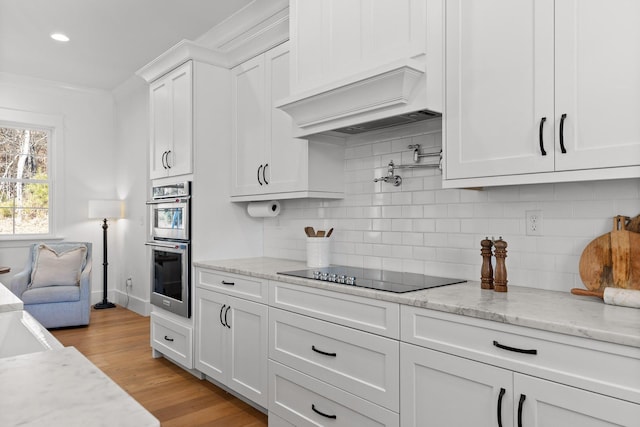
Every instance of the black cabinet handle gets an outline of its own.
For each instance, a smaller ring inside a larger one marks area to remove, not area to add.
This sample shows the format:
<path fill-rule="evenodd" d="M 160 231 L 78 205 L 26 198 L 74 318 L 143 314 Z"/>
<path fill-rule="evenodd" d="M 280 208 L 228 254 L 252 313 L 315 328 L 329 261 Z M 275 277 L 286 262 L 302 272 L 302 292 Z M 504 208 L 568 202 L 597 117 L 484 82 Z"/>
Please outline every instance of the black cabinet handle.
<path fill-rule="evenodd" d="M 166 152 L 166 161 L 167 169 L 170 169 L 172 167 L 169 162 L 169 156 L 172 151 L 170 150 Z"/>
<path fill-rule="evenodd" d="M 229 306 L 227 306 L 227 308 L 225 312 L 224 321 L 227 328 L 231 328 L 232 327 L 228 324 L 227 315 L 228 317 L 228 313 L 231 307 Z"/>
<path fill-rule="evenodd" d="M 236 284 L 233 282 L 229 282 L 222 280 L 221 284 L 222 283 L 224 285 L 234 286 Z"/>
<path fill-rule="evenodd" d="M 269 165 L 270 164 L 266 163 L 263 168 L 263 172 L 262 174 L 264 183 L 267 185 L 269 184 L 269 183 L 266 178 L 266 170 Z"/>
<path fill-rule="evenodd" d="M 166 163 L 166 159 L 167 151 L 164 151 L 161 158 L 162 165 L 164 169 L 167 169 Z"/>
<path fill-rule="evenodd" d="M 522 421 L 522 415 L 523 405 L 526 398 L 526 395 L 522 394 L 520 396 L 518 407 L 517 419 L 518 423 L 518 427 L 522 427 L 523 426 Z"/>
<path fill-rule="evenodd" d="M 564 122 L 567 116 L 567 114 L 566 113 L 561 115 L 560 128 L 559 134 L 560 138 L 560 144 L 561 152 L 563 153 L 567 153 L 566 149 L 564 145 Z"/>
<path fill-rule="evenodd" d="M 263 184 L 263 183 L 260 178 L 260 171 L 261 171 L 263 167 L 262 163 L 257 170 L 257 179 L 261 187 Z"/>
<path fill-rule="evenodd" d="M 224 308 L 225 310 L 226 304 L 221 307 L 219 315 L 220 323 L 223 325 L 221 326 L 226 326 L 223 319 L 222 320 L 222 315 Z"/>
<path fill-rule="evenodd" d="M 499 393 L 497 405 L 497 415 L 498 427 L 502 427 L 502 419 L 501 415 L 502 411 L 502 403 L 503 397 L 506 391 L 504 388 L 501 388 Z"/>
<path fill-rule="evenodd" d="M 502 349 L 514 352 L 536 355 L 537 354 L 537 350 L 533 349 L 522 349 L 508 346 L 500 344 L 499 342 L 494 340 L 493 343 L 494 346 L 499 348 Z"/>
<path fill-rule="evenodd" d="M 325 352 L 316 348 L 313 344 L 312 346 L 312 350 L 320 354 L 327 356 L 336 357 L 337 355 L 337 353 L 333 353 Z"/>
<path fill-rule="evenodd" d="M 173 338 L 169 338 L 169 337 L 165 335 L 164 338 L 166 341 L 173 342 L 174 340 Z"/>
<path fill-rule="evenodd" d="M 541 153 L 544 156 L 548 155 L 547 154 L 544 148 L 543 134 L 543 130 L 544 124 L 546 120 L 546 117 L 542 117 L 540 122 L 539 131 L 539 141 Z"/>
<path fill-rule="evenodd" d="M 324 417 L 331 419 L 337 419 L 337 417 L 336 415 L 332 415 L 326 414 L 316 409 L 314 404 L 312 404 L 312 410 L 318 414 Z"/>

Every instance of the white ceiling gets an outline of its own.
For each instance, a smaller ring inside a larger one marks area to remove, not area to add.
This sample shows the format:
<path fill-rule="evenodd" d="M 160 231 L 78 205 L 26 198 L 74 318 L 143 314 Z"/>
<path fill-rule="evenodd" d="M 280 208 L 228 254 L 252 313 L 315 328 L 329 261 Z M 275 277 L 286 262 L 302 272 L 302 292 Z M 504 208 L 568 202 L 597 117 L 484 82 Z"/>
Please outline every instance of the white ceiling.
<path fill-rule="evenodd" d="M 140 68 L 183 39 L 194 40 L 230 15 L 254 0 L 0 0 L 0 72 L 4 72 L 56 81 L 79 86 L 111 90 L 128 79 Z M 72 39 L 66 43 L 56 42 L 49 37 L 52 32 L 62 32 Z"/>

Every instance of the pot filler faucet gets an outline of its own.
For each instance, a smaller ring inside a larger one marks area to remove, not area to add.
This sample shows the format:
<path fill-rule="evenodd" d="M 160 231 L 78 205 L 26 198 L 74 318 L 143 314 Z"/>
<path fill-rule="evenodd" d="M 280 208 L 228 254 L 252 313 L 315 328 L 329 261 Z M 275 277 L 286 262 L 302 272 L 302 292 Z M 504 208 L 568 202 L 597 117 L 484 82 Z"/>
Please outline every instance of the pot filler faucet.
<path fill-rule="evenodd" d="M 402 178 L 398 175 L 395 174 L 395 169 L 409 169 L 429 167 L 437 168 L 441 169 L 442 155 L 442 150 L 437 152 L 423 153 L 420 152 L 420 144 L 414 144 L 407 147 L 413 150 L 413 164 L 403 165 L 395 165 L 392 159 L 387 166 L 387 175 L 373 180 L 375 183 L 380 181 L 393 184 L 395 186 L 399 186 L 402 182 Z M 419 163 L 420 159 L 424 157 L 439 157 L 439 163 L 429 163 L 423 164 Z"/>

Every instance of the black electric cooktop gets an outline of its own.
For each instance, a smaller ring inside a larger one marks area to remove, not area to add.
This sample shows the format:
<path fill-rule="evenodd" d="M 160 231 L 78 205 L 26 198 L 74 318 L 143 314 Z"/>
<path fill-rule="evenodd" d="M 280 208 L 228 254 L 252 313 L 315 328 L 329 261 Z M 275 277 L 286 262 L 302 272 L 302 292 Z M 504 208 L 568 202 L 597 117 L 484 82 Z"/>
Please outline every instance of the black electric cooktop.
<path fill-rule="evenodd" d="M 431 276 L 413 273 L 400 272 L 342 266 L 331 266 L 329 267 L 280 272 L 278 274 L 302 278 L 331 282 L 348 286 L 353 286 L 397 293 L 402 293 L 466 282 L 466 280 Z"/>

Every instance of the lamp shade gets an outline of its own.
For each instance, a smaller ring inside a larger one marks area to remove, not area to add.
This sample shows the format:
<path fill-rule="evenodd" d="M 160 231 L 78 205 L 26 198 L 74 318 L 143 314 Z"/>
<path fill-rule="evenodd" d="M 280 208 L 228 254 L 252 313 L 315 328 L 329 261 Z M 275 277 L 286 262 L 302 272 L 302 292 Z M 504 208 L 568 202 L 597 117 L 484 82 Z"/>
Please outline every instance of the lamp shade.
<path fill-rule="evenodd" d="M 90 200 L 88 207 L 88 217 L 98 219 L 116 219 L 122 217 L 123 206 L 123 202 L 119 200 Z"/>

